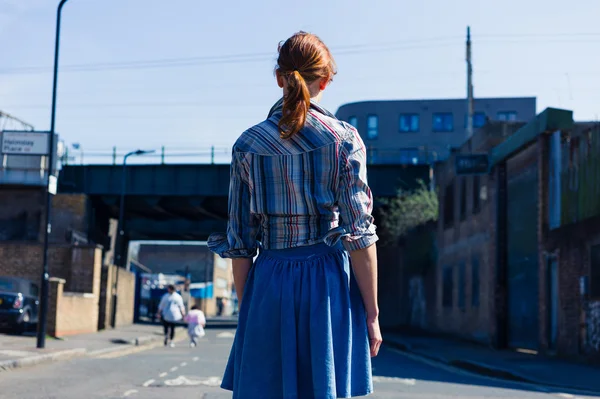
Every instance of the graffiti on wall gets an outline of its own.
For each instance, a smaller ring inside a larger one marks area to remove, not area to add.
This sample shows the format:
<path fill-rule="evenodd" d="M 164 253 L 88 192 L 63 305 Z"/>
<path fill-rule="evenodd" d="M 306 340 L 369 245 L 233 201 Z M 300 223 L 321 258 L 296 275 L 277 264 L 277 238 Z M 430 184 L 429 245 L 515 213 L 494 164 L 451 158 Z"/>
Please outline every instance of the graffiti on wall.
<path fill-rule="evenodd" d="M 589 303 L 587 322 L 587 336 L 588 345 L 589 351 L 600 352 L 600 301 L 594 301 Z"/>

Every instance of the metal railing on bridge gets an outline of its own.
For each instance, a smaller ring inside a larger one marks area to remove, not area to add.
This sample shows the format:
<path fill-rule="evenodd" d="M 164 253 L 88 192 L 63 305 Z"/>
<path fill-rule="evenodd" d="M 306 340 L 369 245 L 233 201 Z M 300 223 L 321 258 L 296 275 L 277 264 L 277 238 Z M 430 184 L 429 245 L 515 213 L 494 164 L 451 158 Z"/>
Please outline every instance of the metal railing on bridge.
<path fill-rule="evenodd" d="M 172 146 L 162 146 L 158 149 L 143 147 L 144 150 L 155 150 L 154 153 L 132 158 L 127 162 L 141 164 L 229 164 L 231 160 L 231 147 L 221 146 L 190 147 Z M 367 147 L 368 164 L 395 164 L 418 165 L 428 165 L 443 159 L 437 151 L 422 147 L 390 148 L 386 149 Z M 69 149 L 67 146 L 61 159 L 62 165 L 106 164 L 117 165 L 122 164 L 124 156 L 130 152 L 131 148 L 116 148 L 101 150 L 86 150 L 78 146 L 77 149 Z"/>

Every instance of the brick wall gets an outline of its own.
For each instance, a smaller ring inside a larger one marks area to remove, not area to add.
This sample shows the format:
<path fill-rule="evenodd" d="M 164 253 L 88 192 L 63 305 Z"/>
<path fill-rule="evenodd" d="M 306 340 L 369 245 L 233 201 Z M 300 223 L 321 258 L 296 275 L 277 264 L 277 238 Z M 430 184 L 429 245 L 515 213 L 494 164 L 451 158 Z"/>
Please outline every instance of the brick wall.
<path fill-rule="evenodd" d="M 455 176 L 455 152 L 448 160 L 436 167 L 435 176 L 438 185 L 439 213 L 437 232 L 437 248 L 438 256 L 435 273 L 436 300 L 433 327 L 440 331 L 457 335 L 484 343 L 495 345 L 498 337 L 497 312 L 502 310 L 497 306 L 503 302 L 496 277 L 497 273 L 496 257 L 497 223 L 498 169 L 493 170 L 490 174 L 476 176 Z M 457 153 L 486 153 L 494 146 L 499 144 L 520 128 L 522 124 L 495 123 L 476 132 L 470 146 L 468 141 Z M 454 205 L 452 209 L 454 216 L 450 225 L 445 225 L 445 209 L 446 193 L 445 187 L 453 185 Z M 452 278 L 451 306 L 444 306 L 443 300 L 444 288 L 443 274 L 446 269 L 450 270 Z M 466 188 L 466 212 L 461 216 L 461 201 L 463 180 Z M 479 212 L 474 209 L 475 196 L 477 196 L 476 180 L 479 180 Z"/>
<path fill-rule="evenodd" d="M 33 241 L 42 242 L 44 229 L 45 191 L 40 188 L 18 188 L 1 186 L 0 191 L 0 241 Z M 87 212 L 88 206 L 88 197 L 82 194 L 60 194 L 52 197 L 52 232 L 50 236 L 50 242 L 57 243 L 67 243 L 66 236 L 67 232 L 74 229 L 85 234 L 88 228 Z"/>
<path fill-rule="evenodd" d="M 93 294 L 64 292 L 64 287 L 65 279 L 52 278 L 50 282 L 50 294 L 48 324 L 48 332 L 51 336 L 60 337 L 76 334 L 89 333 L 97 331 L 98 319 L 98 296 Z"/>
<path fill-rule="evenodd" d="M 22 243 L 0 242 L 0 275 L 20 277 L 28 279 L 34 282 L 38 282 L 41 277 L 43 253 L 43 245 L 36 243 Z M 71 248 L 67 246 L 53 246 L 48 249 L 50 277 L 66 278 L 70 278 L 70 272 L 69 267 L 71 254 L 70 253 Z"/>
<path fill-rule="evenodd" d="M 0 186 L 0 241 L 40 241 L 42 229 L 42 221 L 43 211 L 45 204 L 45 199 L 44 190 L 38 187 L 32 188 L 17 188 L 10 186 Z"/>
<path fill-rule="evenodd" d="M 59 194 L 53 197 L 52 206 L 52 233 L 50 237 L 51 242 L 71 242 L 67 239 L 67 235 L 72 229 L 87 235 L 88 227 L 88 212 L 89 200 L 87 196 L 83 194 Z"/>
<path fill-rule="evenodd" d="M 100 294 L 99 307 L 98 328 L 101 329 L 111 328 L 112 324 L 113 306 L 113 297 L 115 286 L 116 273 L 119 272 L 118 281 L 116 327 L 133 324 L 135 299 L 135 276 L 134 274 L 114 265 L 101 265 L 101 277 L 99 290 Z"/>

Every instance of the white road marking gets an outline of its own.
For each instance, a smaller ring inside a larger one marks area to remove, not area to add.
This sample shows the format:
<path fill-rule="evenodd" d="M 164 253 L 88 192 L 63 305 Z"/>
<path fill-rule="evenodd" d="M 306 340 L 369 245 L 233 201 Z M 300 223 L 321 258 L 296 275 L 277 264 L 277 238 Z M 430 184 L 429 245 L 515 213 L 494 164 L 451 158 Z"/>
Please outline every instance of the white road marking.
<path fill-rule="evenodd" d="M 153 379 L 151 379 L 147 381 L 142 385 L 145 387 L 147 387 L 154 383 L 156 381 Z"/>
<path fill-rule="evenodd" d="M 183 362 L 179 365 L 182 367 L 188 366 L 187 365 L 187 363 L 185 362 Z"/>
<path fill-rule="evenodd" d="M 174 372 L 179 368 L 175 366 L 176 367 L 172 367 L 170 370 L 170 372 Z"/>
<path fill-rule="evenodd" d="M 563 393 L 558 393 L 557 395 L 564 398 L 575 398 L 575 396 L 571 394 Z"/>
<path fill-rule="evenodd" d="M 233 338 L 236 336 L 233 333 L 229 332 L 222 332 L 217 335 L 217 338 Z"/>
<path fill-rule="evenodd" d="M 130 390 L 126 391 L 123 395 L 123 397 L 128 397 L 137 393 L 139 391 L 131 389 L 133 390 Z"/>
<path fill-rule="evenodd" d="M 158 377 L 162 378 L 168 375 L 168 372 L 164 372 L 158 375 L 160 376 Z"/>
<path fill-rule="evenodd" d="M 216 387 L 220 385 L 222 381 L 221 378 L 217 377 L 200 378 L 194 377 L 179 376 L 177 378 L 165 381 L 165 385 L 170 386 L 197 386 L 199 385 L 212 386 Z"/>
<path fill-rule="evenodd" d="M 407 379 L 395 377 L 391 377 L 373 376 L 373 382 L 399 382 L 406 385 L 413 386 L 417 383 L 415 379 Z"/>
<path fill-rule="evenodd" d="M 199 357 L 194 357 L 193 360 L 195 362 L 197 362 L 199 359 Z"/>

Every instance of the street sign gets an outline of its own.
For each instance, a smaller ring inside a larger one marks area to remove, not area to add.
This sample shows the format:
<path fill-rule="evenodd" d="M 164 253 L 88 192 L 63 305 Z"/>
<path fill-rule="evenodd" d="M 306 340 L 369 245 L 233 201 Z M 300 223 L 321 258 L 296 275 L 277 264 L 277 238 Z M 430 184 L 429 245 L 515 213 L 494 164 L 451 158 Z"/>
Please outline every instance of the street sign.
<path fill-rule="evenodd" d="M 49 132 L 21 131 L 2 131 L 2 140 L 0 150 L 1 154 L 18 155 L 49 155 Z"/>
<path fill-rule="evenodd" d="M 455 161 L 456 175 L 463 175 L 484 174 L 489 172 L 489 168 L 490 166 L 488 154 L 455 154 Z"/>
<path fill-rule="evenodd" d="M 49 179 L 48 192 L 52 195 L 56 195 L 57 193 L 57 182 L 58 180 L 56 176 L 50 174 Z"/>

